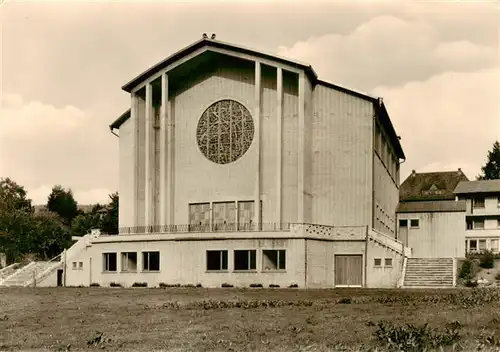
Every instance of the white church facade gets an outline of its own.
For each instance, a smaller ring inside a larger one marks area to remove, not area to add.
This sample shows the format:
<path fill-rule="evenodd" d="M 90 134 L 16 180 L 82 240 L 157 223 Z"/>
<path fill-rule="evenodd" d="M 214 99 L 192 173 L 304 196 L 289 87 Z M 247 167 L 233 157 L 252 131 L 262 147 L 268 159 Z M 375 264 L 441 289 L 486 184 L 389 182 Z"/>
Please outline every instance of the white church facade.
<path fill-rule="evenodd" d="M 412 253 L 396 237 L 396 209 L 399 199 L 399 166 L 405 155 L 382 99 L 373 97 L 320 80 L 310 65 L 211 39 L 203 38 L 152 67 L 122 87 L 130 96 L 130 108 L 109 126 L 119 138 L 119 235 L 86 235 L 77 248 L 68 250 L 64 284 L 68 286 L 118 283 L 125 287 L 144 282 L 150 287 L 166 284 L 247 287 L 253 285 L 308 288 L 355 287 L 396 287 L 401 276 L 405 260 Z"/>

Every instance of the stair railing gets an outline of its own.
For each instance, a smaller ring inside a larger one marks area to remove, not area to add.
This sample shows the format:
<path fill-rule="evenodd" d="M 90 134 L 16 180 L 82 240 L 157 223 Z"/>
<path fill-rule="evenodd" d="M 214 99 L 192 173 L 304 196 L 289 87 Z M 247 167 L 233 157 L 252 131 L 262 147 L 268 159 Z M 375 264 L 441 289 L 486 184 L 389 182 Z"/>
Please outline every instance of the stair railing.
<path fill-rule="evenodd" d="M 34 277 L 30 278 L 24 285 L 24 287 L 26 287 L 31 285 L 36 286 L 36 283 L 39 282 L 43 281 L 49 274 L 53 272 L 53 270 L 59 265 L 55 265 L 57 260 L 59 263 L 56 264 L 60 264 L 62 253 L 56 256 L 48 261 L 42 263 L 47 264 L 51 263 L 55 264 L 48 267 L 38 275 L 37 274 L 35 269 Z"/>
<path fill-rule="evenodd" d="M 30 268 L 35 265 L 36 262 L 35 261 L 31 261 L 31 262 L 24 266 L 20 269 L 15 271 L 10 275 L 0 282 L 0 284 L 3 284 L 8 281 L 12 278 L 26 271 Z"/>

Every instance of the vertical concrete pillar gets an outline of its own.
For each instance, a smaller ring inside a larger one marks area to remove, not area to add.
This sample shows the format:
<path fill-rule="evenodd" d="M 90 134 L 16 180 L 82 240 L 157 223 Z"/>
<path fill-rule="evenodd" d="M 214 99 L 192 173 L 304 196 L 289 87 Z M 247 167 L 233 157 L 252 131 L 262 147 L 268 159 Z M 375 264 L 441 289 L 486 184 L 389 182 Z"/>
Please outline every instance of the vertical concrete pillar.
<path fill-rule="evenodd" d="M 167 179 L 168 163 L 167 157 L 168 153 L 167 148 L 167 120 L 169 112 L 168 111 L 168 78 L 167 73 L 163 73 L 161 77 L 161 103 L 160 126 L 160 166 L 159 164 L 160 172 L 159 182 L 160 200 L 160 212 L 159 225 L 166 225 L 167 223 L 168 200 Z"/>
<path fill-rule="evenodd" d="M 281 223 L 282 219 L 282 151 L 282 128 L 283 86 L 283 74 L 282 70 L 279 66 L 277 69 L 277 89 L 276 112 L 276 143 L 277 141 L 276 150 L 276 216 L 275 218 L 278 223 Z"/>
<path fill-rule="evenodd" d="M 297 219 L 298 223 L 304 223 L 304 165 L 305 157 L 304 153 L 305 133 L 305 80 L 306 78 L 304 72 L 300 72 L 298 79 L 298 132 L 297 140 L 298 148 L 298 160 L 297 164 L 298 170 L 298 188 L 297 192 L 298 196 L 297 203 L 298 201 L 298 215 Z"/>
<path fill-rule="evenodd" d="M 173 106 L 174 100 L 169 100 L 167 95 L 166 113 L 167 129 L 167 176 L 166 180 L 167 184 L 167 196 L 168 200 L 167 205 L 167 225 L 175 225 L 175 213 L 174 209 L 175 197 L 175 117 L 174 110 Z"/>
<path fill-rule="evenodd" d="M 261 98 L 261 66 L 260 62 L 256 61 L 255 64 L 255 93 L 254 112 L 255 130 L 256 155 L 255 170 L 256 171 L 255 178 L 255 194 L 254 198 L 255 208 L 254 206 L 255 211 L 254 218 L 255 226 L 260 230 L 260 225 L 262 221 L 261 216 L 260 191 L 261 186 L 260 182 L 261 174 L 260 166 L 261 162 L 260 157 L 261 150 L 260 143 L 261 137 L 260 128 L 261 118 L 260 114 Z"/>
<path fill-rule="evenodd" d="M 154 164 L 154 128 L 153 130 L 154 118 L 152 93 L 152 87 L 151 83 L 146 83 L 146 107 L 145 130 L 145 203 L 144 207 L 145 209 L 145 226 L 147 227 L 153 225 L 154 217 L 153 199 L 154 191 L 153 186 Z"/>
<path fill-rule="evenodd" d="M 138 226 L 138 216 L 139 218 L 138 210 L 139 188 L 139 167 L 138 169 L 140 155 L 139 154 L 139 117 L 138 110 L 139 106 L 138 101 L 138 97 L 135 93 L 131 93 L 131 120 L 133 124 L 132 149 L 133 147 L 133 172 L 132 177 L 133 193 L 132 210 L 133 218 L 131 222 L 131 226 L 134 227 Z"/>

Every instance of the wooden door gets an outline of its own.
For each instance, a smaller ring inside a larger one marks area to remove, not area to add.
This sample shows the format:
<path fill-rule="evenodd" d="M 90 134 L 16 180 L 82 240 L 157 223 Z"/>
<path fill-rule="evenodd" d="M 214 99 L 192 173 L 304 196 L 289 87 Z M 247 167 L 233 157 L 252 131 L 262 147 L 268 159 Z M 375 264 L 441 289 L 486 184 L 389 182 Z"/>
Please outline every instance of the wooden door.
<path fill-rule="evenodd" d="M 346 287 L 352 286 L 357 287 L 362 286 L 363 278 L 363 259 L 362 255 L 335 255 L 335 279 L 334 277 L 335 286 Z"/>

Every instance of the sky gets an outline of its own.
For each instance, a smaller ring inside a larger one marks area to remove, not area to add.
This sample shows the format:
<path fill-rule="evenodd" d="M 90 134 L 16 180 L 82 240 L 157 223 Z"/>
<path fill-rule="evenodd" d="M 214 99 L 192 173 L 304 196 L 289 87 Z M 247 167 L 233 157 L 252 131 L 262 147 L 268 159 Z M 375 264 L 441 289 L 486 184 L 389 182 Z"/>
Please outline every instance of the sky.
<path fill-rule="evenodd" d="M 288 1 L 148 2 L 117 1 L 113 2 L 25 2 L 4 0 L 0 5 L 1 54 L 0 87 L 0 177 L 10 177 L 25 188 L 34 204 L 44 204 L 54 184 L 71 188 L 78 204 L 107 203 L 109 194 L 118 190 L 118 139 L 110 133 L 108 125 L 130 106 L 130 96 L 120 88 L 132 78 L 176 51 L 200 39 L 203 33 L 216 33 L 217 39 L 303 61 L 312 65 L 320 79 L 383 98 L 407 158 L 401 168 L 402 182 L 413 169 L 419 172 L 463 170 L 471 180 L 478 175 L 495 140 L 500 140 L 500 92 L 499 7 L 491 3 L 479 2 L 351 1 Z"/>

